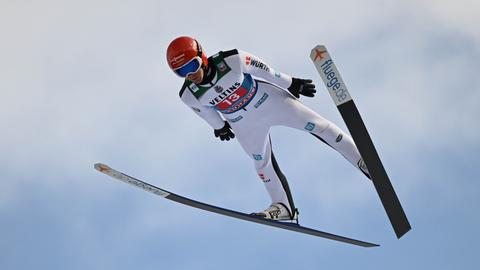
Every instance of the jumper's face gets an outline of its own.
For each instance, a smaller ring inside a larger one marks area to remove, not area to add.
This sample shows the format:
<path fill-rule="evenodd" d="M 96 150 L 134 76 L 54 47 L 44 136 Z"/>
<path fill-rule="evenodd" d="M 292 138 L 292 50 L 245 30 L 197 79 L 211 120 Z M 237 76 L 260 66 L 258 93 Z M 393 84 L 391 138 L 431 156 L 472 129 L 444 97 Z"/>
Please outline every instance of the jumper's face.
<path fill-rule="evenodd" d="M 202 68 L 198 69 L 195 73 L 191 73 L 187 75 L 187 79 L 191 81 L 196 84 L 200 84 L 203 79 L 204 73 L 204 69 Z"/>

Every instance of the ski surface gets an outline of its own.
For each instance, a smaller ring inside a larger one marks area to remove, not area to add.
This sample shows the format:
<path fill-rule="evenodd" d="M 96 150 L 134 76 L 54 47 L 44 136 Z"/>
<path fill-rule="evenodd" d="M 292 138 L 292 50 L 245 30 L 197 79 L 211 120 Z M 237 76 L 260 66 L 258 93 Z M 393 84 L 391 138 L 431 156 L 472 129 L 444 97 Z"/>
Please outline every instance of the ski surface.
<path fill-rule="evenodd" d="M 170 192 L 138 179 L 134 178 L 100 163 L 93 165 L 96 170 L 121 181 L 162 197 L 166 199 L 196 208 L 223 215 L 239 219 L 266 225 L 292 231 L 324 238 L 364 247 L 375 247 L 380 245 L 372 243 L 366 242 L 345 237 L 301 226 L 297 224 L 269 220 L 259 217 L 211 205 L 186 198 Z"/>
<path fill-rule="evenodd" d="M 321 45 L 317 45 L 311 52 L 310 57 L 327 88 L 331 97 L 333 100 L 346 124 L 372 178 L 374 185 L 394 230 L 398 239 L 411 229 L 409 222 L 380 159 L 359 112 L 332 59 L 325 46 Z"/>

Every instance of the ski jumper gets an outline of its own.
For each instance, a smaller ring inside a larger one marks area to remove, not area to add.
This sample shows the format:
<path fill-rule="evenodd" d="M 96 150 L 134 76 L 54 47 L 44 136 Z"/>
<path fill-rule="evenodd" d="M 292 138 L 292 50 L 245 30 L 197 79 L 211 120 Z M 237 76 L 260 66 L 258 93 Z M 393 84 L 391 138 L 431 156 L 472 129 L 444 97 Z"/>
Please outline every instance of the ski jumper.
<path fill-rule="evenodd" d="M 288 207 L 291 214 L 295 209 L 293 199 L 286 178 L 281 171 L 273 153 L 269 131 L 272 126 L 285 126 L 309 132 L 340 153 L 352 164 L 357 167 L 362 163 L 361 157 L 351 137 L 335 125 L 304 105 L 290 93 L 286 89 L 292 84 L 292 77 L 276 71 L 256 56 L 239 50 L 230 50 L 217 53 L 208 59 L 209 66 L 202 84 L 197 85 L 186 79 L 180 91 L 180 96 L 183 102 L 208 123 L 213 129 L 221 129 L 227 120 L 231 126 L 239 143 L 252 160 L 260 179 L 264 183 L 273 203 L 282 203 Z"/>

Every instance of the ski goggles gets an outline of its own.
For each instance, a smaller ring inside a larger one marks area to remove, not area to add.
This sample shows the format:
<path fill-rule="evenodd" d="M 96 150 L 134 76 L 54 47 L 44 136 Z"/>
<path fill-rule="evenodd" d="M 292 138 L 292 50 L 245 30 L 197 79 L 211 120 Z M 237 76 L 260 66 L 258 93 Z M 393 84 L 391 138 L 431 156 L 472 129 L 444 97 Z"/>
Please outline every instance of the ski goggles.
<path fill-rule="evenodd" d="M 198 56 L 197 56 L 191 60 L 180 67 L 174 70 L 174 71 L 178 76 L 183 77 L 187 77 L 189 74 L 197 72 L 200 68 L 202 64 L 202 61 L 200 57 Z"/>

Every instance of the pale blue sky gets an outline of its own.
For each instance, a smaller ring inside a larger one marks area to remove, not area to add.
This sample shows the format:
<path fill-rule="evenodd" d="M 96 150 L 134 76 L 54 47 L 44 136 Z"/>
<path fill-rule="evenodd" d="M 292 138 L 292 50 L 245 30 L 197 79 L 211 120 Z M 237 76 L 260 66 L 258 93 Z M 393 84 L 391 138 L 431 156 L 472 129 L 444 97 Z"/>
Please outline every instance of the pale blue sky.
<path fill-rule="evenodd" d="M 279 269 L 473 269 L 477 264 L 480 218 L 478 211 L 480 186 L 478 182 L 480 93 L 480 4 L 469 0 L 453 1 L 297 1 L 285 4 L 274 1 L 242 1 L 233 5 L 226 1 L 186 1 L 165 3 L 161 1 L 0 1 L 0 269 Z M 219 216 L 173 203 L 112 180 L 92 169 L 95 162 L 102 162 L 176 193 L 209 203 L 246 212 L 263 209 L 270 201 L 249 160 L 236 141 L 223 143 L 213 137 L 213 131 L 179 100 L 178 93 L 182 81 L 171 72 L 165 62 L 165 50 L 170 40 L 180 35 L 196 35 L 209 55 L 221 50 L 237 48 L 256 54 L 277 69 L 293 76 L 312 78 L 318 86 L 318 95 L 313 99 L 302 99 L 307 105 L 345 129 L 342 120 L 309 59 L 310 50 L 318 43 L 328 47 L 359 108 L 413 228 L 403 239 L 397 241 L 372 185 L 339 155 L 307 134 L 279 127 L 272 130 L 273 147 L 280 165 L 289 180 L 303 225 L 380 244 L 379 248 L 365 249 Z"/>

